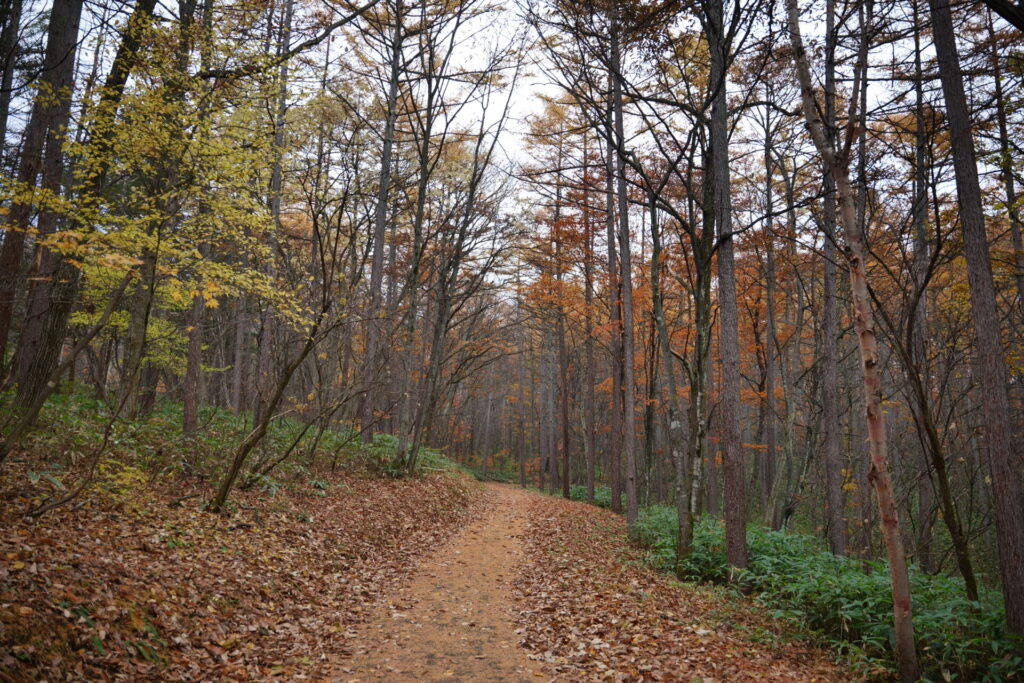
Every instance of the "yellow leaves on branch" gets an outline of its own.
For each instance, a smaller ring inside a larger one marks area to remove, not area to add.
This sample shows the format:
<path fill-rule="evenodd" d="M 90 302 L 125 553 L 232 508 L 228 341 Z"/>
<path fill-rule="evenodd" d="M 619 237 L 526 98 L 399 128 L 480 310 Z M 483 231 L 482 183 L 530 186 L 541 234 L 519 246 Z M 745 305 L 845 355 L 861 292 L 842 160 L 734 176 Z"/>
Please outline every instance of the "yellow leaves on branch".
<path fill-rule="evenodd" d="M 126 270 L 137 267 L 142 264 L 141 259 L 121 253 L 104 253 L 98 260 L 99 265 L 119 270 Z"/>

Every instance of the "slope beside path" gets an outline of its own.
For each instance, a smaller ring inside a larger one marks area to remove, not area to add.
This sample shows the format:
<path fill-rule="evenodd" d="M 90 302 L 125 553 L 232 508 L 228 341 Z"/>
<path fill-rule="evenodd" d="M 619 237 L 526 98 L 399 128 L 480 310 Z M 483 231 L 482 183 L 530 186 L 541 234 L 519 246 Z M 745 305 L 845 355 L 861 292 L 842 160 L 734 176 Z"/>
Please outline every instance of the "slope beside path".
<path fill-rule="evenodd" d="M 627 543 L 624 518 L 605 510 L 561 499 L 537 497 L 529 502 L 529 525 L 524 536 L 527 562 L 518 569 L 515 589 L 520 606 L 518 618 L 525 646 L 544 663 L 544 672 L 561 681 L 679 681 L 708 683 L 742 681 L 851 681 L 857 676 L 838 667 L 823 650 L 798 641 L 759 606 L 724 589 L 680 583 L 670 575 L 653 570 L 644 562 L 644 552 Z"/>
<path fill-rule="evenodd" d="M 195 509 L 209 492 L 202 486 L 190 492 L 187 480 L 127 489 L 122 494 L 99 486 L 77 506 L 60 510 L 30 524 L 21 515 L 36 494 L 21 462 L 0 474 L 0 681 L 78 680 L 121 681 L 201 681 L 330 680 L 351 651 L 346 642 L 373 605 L 410 580 L 420 559 L 479 516 L 480 487 L 460 476 L 441 475 L 395 480 L 356 477 L 333 481 L 326 490 L 295 484 L 272 495 L 258 490 L 236 492 L 237 513 L 216 516 Z"/>

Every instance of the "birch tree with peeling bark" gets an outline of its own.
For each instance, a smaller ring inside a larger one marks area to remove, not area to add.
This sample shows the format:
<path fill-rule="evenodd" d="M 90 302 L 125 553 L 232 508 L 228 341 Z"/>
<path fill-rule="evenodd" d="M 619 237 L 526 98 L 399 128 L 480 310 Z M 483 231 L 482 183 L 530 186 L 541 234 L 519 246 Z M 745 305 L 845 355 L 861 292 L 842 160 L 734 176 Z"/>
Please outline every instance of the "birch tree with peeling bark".
<path fill-rule="evenodd" d="M 887 550 L 893 602 L 896 650 L 902 680 L 908 682 L 917 680 L 919 673 L 912 617 L 912 606 L 907 564 L 889 469 L 885 417 L 882 405 L 882 374 L 866 266 L 867 249 L 857 220 L 853 185 L 850 179 L 849 165 L 853 139 L 856 135 L 857 107 L 866 74 L 866 60 L 869 43 L 868 26 L 863 25 L 854 85 L 844 138 L 834 145 L 819 112 L 807 54 L 800 30 L 800 14 L 796 0 L 786 0 L 788 27 L 800 89 L 803 115 L 809 132 L 823 164 L 835 181 L 839 212 L 839 224 L 843 230 L 842 251 L 847 262 L 853 299 L 854 323 L 860 355 L 871 465 L 869 479 L 874 488 L 880 513 L 882 534 Z"/>

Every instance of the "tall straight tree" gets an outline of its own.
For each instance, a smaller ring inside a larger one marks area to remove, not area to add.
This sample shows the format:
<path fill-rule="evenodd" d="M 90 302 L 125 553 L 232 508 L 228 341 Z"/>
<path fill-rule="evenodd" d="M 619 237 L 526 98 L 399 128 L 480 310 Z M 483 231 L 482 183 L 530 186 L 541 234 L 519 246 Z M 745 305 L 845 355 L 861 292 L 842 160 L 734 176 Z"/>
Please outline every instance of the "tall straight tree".
<path fill-rule="evenodd" d="M 991 475 L 1001 579 L 1008 625 L 1013 633 L 1024 634 L 1024 504 L 1020 476 L 1020 453 L 1015 451 L 1011 441 L 1012 425 L 1008 386 L 1009 381 L 1002 341 L 974 145 L 974 138 L 956 44 L 951 8 L 947 0 L 929 0 L 933 36 L 946 108 L 954 164 L 960 221 L 962 228 L 976 344 L 976 368 L 978 384 L 983 387 L 982 398 L 984 437 Z"/>
<path fill-rule="evenodd" d="M 719 316 L 719 348 L 722 365 L 721 441 L 724 457 L 725 489 L 726 553 L 729 565 L 739 568 L 747 568 L 745 468 L 741 442 L 740 417 L 740 359 L 735 265 L 728 147 L 729 143 L 727 91 L 728 63 L 731 50 L 731 30 L 726 25 L 723 0 L 706 0 L 702 3 L 704 29 L 708 40 L 710 55 L 710 85 L 712 96 L 710 131 L 710 169 L 713 212 L 717 236 L 717 248 Z"/>
<path fill-rule="evenodd" d="M 24 133 L 17 177 L 21 199 L 14 202 L 9 210 L 0 257 L 0 369 L 2 369 L 17 295 L 23 284 L 23 254 L 35 202 L 29 196 L 36 186 L 37 178 L 42 175 L 39 187 L 52 196 L 60 195 L 64 165 L 63 145 L 70 116 L 76 48 L 83 0 L 55 0 L 50 12 L 46 46 L 37 93 Z M 38 232 L 51 233 L 55 227 L 57 216 L 51 211 L 43 210 L 39 218 Z M 12 368 L 12 382 L 24 381 L 26 377 L 23 364 Z"/>
<path fill-rule="evenodd" d="M 765 454 L 761 460 L 759 469 L 763 517 L 766 523 L 772 524 L 775 516 L 774 493 L 776 478 L 776 452 L 777 448 L 775 400 L 776 387 L 775 380 L 775 356 L 777 345 L 777 331 L 775 310 L 776 290 L 776 270 L 774 250 L 775 237 L 771 223 L 774 210 L 772 181 L 774 172 L 771 154 L 772 129 L 767 114 L 764 128 L 765 138 L 765 151 L 764 158 L 766 181 L 765 215 L 767 223 L 765 227 L 765 256 L 766 264 L 765 279 L 766 313 L 764 379 L 765 398 L 764 405 L 764 416 Z"/>
<path fill-rule="evenodd" d="M 824 175 L 823 224 L 825 236 L 823 248 L 822 378 L 820 384 L 824 446 L 824 460 L 826 476 L 827 532 L 830 550 L 837 555 L 846 555 L 846 527 L 843 511 L 843 500 L 840 443 L 839 394 L 835 389 L 838 385 L 838 361 L 839 321 L 837 300 L 836 231 L 836 199 L 835 180 L 831 170 L 826 167 Z M 826 7 L 825 81 L 824 86 L 825 110 L 825 130 L 833 145 L 836 115 L 835 59 L 837 35 L 835 24 L 835 0 L 827 0 Z"/>
<path fill-rule="evenodd" d="M 198 292 L 194 295 L 188 319 L 186 362 L 186 370 L 182 385 L 183 421 L 183 432 L 187 435 L 194 434 L 198 428 L 198 411 L 201 399 L 203 373 L 202 368 L 203 326 L 205 319 L 206 301 L 202 294 Z M 207 68 L 209 64 L 213 0 L 203 0 L 201 17 L 200 56 L 202 68 Z M 192 23 L 184 11 L 180 11 L 181 17 L 181 43 L 185 45 L 187 35 Z M 206 258 L 209 254 L 208 244 L 204 243 L 199 246 L 200 253 Z M 200 211 L 205 212 L 208 208 L 201 206 Z M 188 55 L 182 55 L 186 60 Z"/>
<path fill-rule="evenodd" d="M 6 154 L 6 138 L 13 92 L 14 78 L 19 47 L 18 40 L 21 27 L 23 0 L 0 0 L 0 50 L 0 168 L 6 167 L 8 160 Z"/>
<path fill-rule="evenodd" d="M 908 683 L 918 678 L 919 670 L 915 645 L 909 579 L 906 559 L 888 464 L 885 416 L 882 405 L 881 363 L 867 278 L 864 236 L 857 220 L 854 193 L 849 171 L 849 160 L 852 138 L 856 131 L 857 107 L 866 76 L 868 27 L 863 24 L 845 140 L 833 145 L 815 99 L 808 58 L 801 35 L 799 12 L 796 0 L 786 0 L 790 38 L 800 87 L 803 113 L 811 137 L 825 167 L 835 181 L 840 221 L 845 238 L 844 253 L 847 261 L 853 298 L 854 322 L 860 353 L 871 464 L 869 479 L 873 484 L 880 511 L 882 531 L 888 555 L 893 601 L 896 650 L 901 679 Z"/>
<path fill-rule="evenodd" d="M 364 393 L 360 413 L 360 426 L 364 443 L 371 443 L 374 423 L 375 386 L 381 323 L 377 318 L 380 314 L 381 293 L 384 271 L 384 245 L 390 202 L 392 179 L 392 159 L 395 142 L 399 87 L 403 72 L 403 46 L 408 33 L 404 23 L 406 9 L 403 0 L 396 0 L 393 8 L 389 8 L 390 16 L 381 15 L 380 37 L 388 55 L 387 69 L 388 77 L 385 83 L 385 124 L 382 136 L 382 149 L 373 226 L 371 271 L 369 282 L 369 294 L 366 312 L 367 323 L 365 347 L 362 368 L 362 381 Z"/>
<path fill-rule="evenodd" d="M 1018 306 L 1024 318 L 1024 233 L 1024 223 L 1018 205 L 1018 196 L 1013 165 L 1010 134 L 1008 130 L 1008 111 L 1004 80 L 1007 76 L 1003 62 L 1006 58 L 1000 49 L 1001 45 L 990 14 L 988 24 L 988 33 L 992 46 L 993 92 L 999 143 L 999 163 L 1009 220 L 1011 243 L 1015 254 L 1014 265 L 1016 269 L 1015 277 L 1017 288 Z"/>
<path fill-rule="evenodd" d="M 614 114 L 614 139 L 616 143 L 615 168 L 616 183 L 622 322 L 622 405 L 623 425 L 622 432 L 625 473 L 624 480 L 627 503 L 626 518 L 630 537 L 635 539 L 638 508 L 636 481 L 636 398 L 634 356 L 634 318 L 630 234 L 626 171 L 626 158 L 621 66 L 622 36 L 618 2 L 611 10 L 610 48 L 612 85 L 611 101 Z"/>
<path fill-rule="evenodd" d="M 47 397 L 56 389 L 59 372 L 83 349 L 90 335 L 94 337 L 102 326 L 91 328 L 89 333 L 73 347 L 68 359 L 58 363 L 60 351 L 65 339 L 69 320 L 81 286 L 81 272 L 73 263 L 48 251 L 43 256 L 57 260 L 52 270 L 55 274 L 51 280 L 33 283 L 29 296 L 45 303 L 45 313 L 29 341 L 25 329 L 21 333 L 15 355 L 23 359 L 18 366 L 24 368 L 25 379 L 19 382 L 15 401 L 18 411 L 11 416 L 12 426 L 5 430 L 0 446 L 0 462 L 19 443 L 34 423 Z M 103 191 L 113 159 L 110 150 L 115 121 L 128 79 L 136 64 L 143 32 L 149 26 L 156 0 L 139 0 L 129 17 L 93 113 L 87 133 L 87 148 L 94 161 L 85 180 L 82 194 L 89 202 L 95 202 Z M 111 307 L 119 299 L 128 283 L 127 279 L 110 299 Z M 102 322 L 109 318 L 111 313 L 105 312 Z M 79 226 L 90 231 L 92 226 Z"/>
<path fill-rule="evenodd" d="M 587 501 L 593 503 L 595 499 L 596 453 L 596 413 L 597 405 L 595 381 L 596 370 L 594 348 L 594 230 L 592 224 L 590 197 L 590 161 L 587 132 L 584 130 L 583 143 L 582 219 L 584 235 L 584 247 L 583 266 L 585 283 L 584 288 L 584 348 L 585 364 L 584 411 L 585 429 L 584 444 L 586 460 L 586 475 Z"/>
<path fill-rule="evenodd" d="M 286 130 L 286 117 L 288 106 L 289 61 L 281 58 L 290 47 L 295 0 L 284 0 L 283 6 L 272 5 L 272 17 L 280 10 L 280 17 L 277 22 L 275 57 L 278 61 L 276 91 L 268 106 L 272 111 L 273 154 L 270 166 L 270 176 L 267 191 L 267 202 L 275 230 L 267 236 L 268 247 L 273 251 L 275 242 L 282 231 L 281 217 L 282 211 L 283 155 Z M 261 414 L 273 388 L 273 380 L 271 376 L 271 351 L 275 326 L 275 312 L 269 302 L 264 302 L 261 310 L 255 373 L 254 415 Z M 269 280 L 275 276 L 275 261 L 270 257 L 263 265 L 263 270 Z"/>
<path fill-rule="evenodd" d="M 607 460 L 607 465 L 610 472 L 610 487 L 612 496 L 611 509 L 621 513 L 621 472 L 620 461 L 625 427 L 622 406 L 622 379 L 623 371 L 621 287 L 620 278 L 620 262 L 616 246 L 615 199 L 615 143 L 613 119 L 613 106 L 609 97 L 605 119 L 607 150 L 605 160 L 606 164 L 605 203 L 608 284 L 611 330 L 612 364 L 611 427 Z"/>

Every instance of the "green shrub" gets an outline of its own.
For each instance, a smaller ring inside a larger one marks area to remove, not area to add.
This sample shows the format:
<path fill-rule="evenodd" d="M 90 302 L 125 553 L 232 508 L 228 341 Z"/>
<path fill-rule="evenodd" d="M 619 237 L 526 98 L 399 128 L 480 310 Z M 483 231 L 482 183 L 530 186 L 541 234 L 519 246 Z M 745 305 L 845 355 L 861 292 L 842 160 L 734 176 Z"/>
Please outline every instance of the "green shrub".
<path fill-rule="evenodd" d="M 517 484 L 519 480 L 517 471 L 507 469 L 489 468 L 486 471 L 481 468 L 470 467 L 466 470 L 479 481 L 486 481 L 503 483 L 508 484 Z"/>
<path fill-rule="evenodd" d="M 671 571 L 673 566 L 675 555 L 677 526 L 675 509 L 665 505 L 652 505 L 641 509 L 638 514 L 637 527 L 638 541 L 648 549 L 648 560 L 659 568 Z"/>
<path fill-rule="evenodd" d="M 432 470 L 455 471 L 460 470 L 461 466 L 449 458 L 442 451 L 432 448 L 422 447 L 418 455 L 418 467 L 424 469 Z"/>
<path fill-rule="evenodd" d="M 611 507 L 612 497 L 610 488 L 602 485 L 597 485 L 595 488 L 595 498 L 593 504 L 603 508 L 610 509 Z M 587 486 L 573 485 L 570 488 L 570 499 L 579 502 L 587 502 Z"/>
<path fill-rule="evenodd" d="M 367 460 L 367 468 L 376 473 L 390 477 L 402 477 L 408 474 L 404 456 L 401 460 L 397 457 L 401 447 L 400 440 L 396 436 L 385 433 L 375 433 L 371 444 L 362 445 L 361 451 Z M 415 467 L 417 471 L 427 470 L 434 471 L 453 471 L 463 469 L 460 465 L 450 459 L 440 450 L 422 445 L 418 450 Z"/>
<path fill-rule="evenodd" d="M 879 562 L 865 568 L 859 560 L 831 555 L 816 537 L 752 526 L 748 531 L 749 564 L 742 581 L 754 591 L 756 601 L 781 618 L 795 621 L 820 633 L 840 652 L 848 654 L 863 671 L 896 670 L 892 642 L 892 604 L 887 564 Z M 915 628 L 925 676 L 935 680 L 964 680 L 995 681 L 1012 679 L 1024 672 L 1024 660 L 1014 653 L 1014 642 L 1006 631 L 1001 595 L 985 588 L 978 602 L 966 601 L 962 579 L 929 575 L 911 567 L 911 578 Z M 720 521 L 704 516 L 695 522 L 693 551 L 683 564 L 686 579 L 723 584 L 727 577 L 724 528 Z M 661 569 L 672 570 L 675 564 L 676 510 L 663 505 L 641 509 L 638 520 L 639 539 L 648 550 L 650 562 Z"/>
<path fill-rule="evenodd" d="M 587 487 L 580 485 L 570 485 L 570 500 L 578 502 L 587 502 Z"/>
<path fill-rule="evenodd" d="M 374 434 L 370 443 L 361 445 L 360 450 L 361 458 L 368 470 L 377 474 L 383 474 L 394 475 L 393 469 L 395 465 L 399 444 L 398 438 L 390 434 L 382 433 Z"/>

